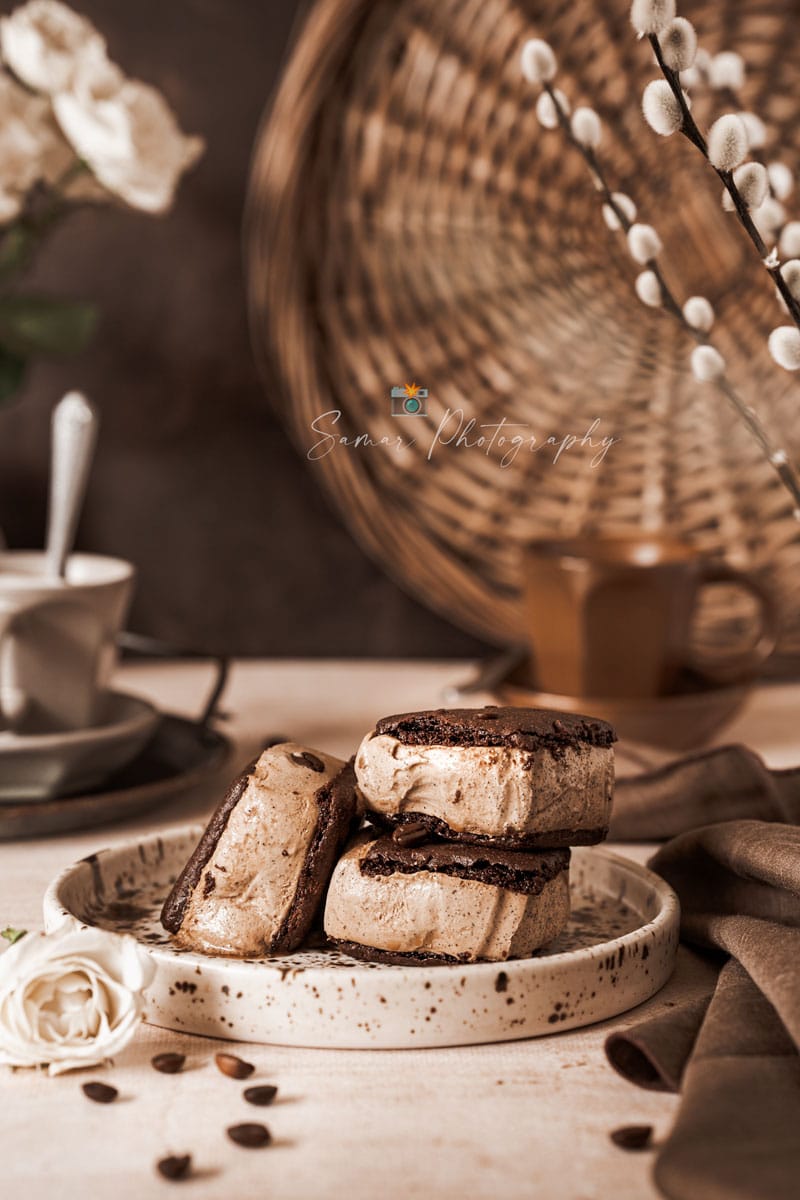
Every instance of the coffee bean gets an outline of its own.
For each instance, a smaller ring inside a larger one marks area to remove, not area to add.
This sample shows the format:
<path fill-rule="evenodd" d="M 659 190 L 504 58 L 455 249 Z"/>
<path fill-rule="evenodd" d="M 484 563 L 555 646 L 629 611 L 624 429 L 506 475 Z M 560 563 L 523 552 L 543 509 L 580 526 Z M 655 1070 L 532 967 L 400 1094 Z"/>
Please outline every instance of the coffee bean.
<path fill-rule="evenodd" d="M 225 1053 L 219 1053 L 215 1055 L 215 1062 L 219 1070 L 224 1074 L 232 1078 L 241 1080 L 247 1078 L 254 1072 L 255 1068 L 253 1064 L 247 1062 L 236 1056 Z"/>
<path fill-rule="evenodd" d="M 228 1128 L 226 1132 L 231 1140 L 237 1144 L 247 1148 L 261 1148 L 271 1143 L 271 1133 L 265 1125 L 258 1123 L 242 1123 Z"/>
<path fill-rule="evenodd" d="M 301 752 L 293 752 L 290 756 L 291 760 L 298 765 L 302 765 L 317 773 L 322 773 L 325 769 L 324 763 L 316 756 L 308 752 L 305 751 Z"/>
<path fill-rule="evenodd" d="M 613 1143 L 623 1149 L 636 1151 L 650 1148 L 652 1140 L 653 1129 L 652 1125 L 632 1125 L 618 1128 L 611 1132 L 610 1137 Z"/>
<path fill-rule="evenodd" d="M 151 1064 L 157 1071 L 167 1074 L 175 1074 L 181 1071 L 185 1063 L 185 1055 L 174 1052 L 166 1052 L 154 1056 L 151 1060 Z"/>
<path fill-rule="evenodd" d="M 103 1104 L 108 1104 L 114 1101 L 118 1097 L 118 1092 L 116 1088 L 110 1085 L 100 1082 L 94 1081 L 82 1085 L 82 1089 L 87 1098 L 95 1102 Z"/>
<path fill-rule="evenodd" d="M 191 1155 L 184 1155 L 182 1156 L 169 1156 L 158 1161 L 156 1165 L 158 1172 L 165 1178 L 169 1180 L 180 1180 L 186 1178 L 190 1171 L 191 1165 Z"/>
<path fill-rule="evenodd" d="M 271 1104 L 275 1097 L 278 1090 L 276 1086 L 272 1085 L 261 1085 L 246 1088 L 243 1093 L 244 1099 L 249 1103 L 259 1106 L 267 1106 Z"/>
<path fill-rule="evenodd" d="M 427 840 L 429 833 L 425 826 L 420 822 L 407 822 L 396 826 L 393 831 L 392 836 L 393 841 L 399 846 L 408 847 L 417 845 Z"/>

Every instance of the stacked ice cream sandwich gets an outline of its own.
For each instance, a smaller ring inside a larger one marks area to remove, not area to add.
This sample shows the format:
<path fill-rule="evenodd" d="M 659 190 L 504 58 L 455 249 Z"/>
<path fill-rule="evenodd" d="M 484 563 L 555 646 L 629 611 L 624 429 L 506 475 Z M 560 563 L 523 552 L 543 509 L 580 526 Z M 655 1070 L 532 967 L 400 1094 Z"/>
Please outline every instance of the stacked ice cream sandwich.
<path fill-rule="evenodd" d="M 386 718 L 363 740 L 355 758 L 356 779 L 368 818 L 383 832 L 361 833 L 334 869 L 325 907 L 325 931 L 330 939 L 355 956 L 398 962 L 499 960 L 526 956 L 550 941 L 564 928 L 569 916 L 569 846 L 596 843 L 606 837 L 613 790 L 613 729 L 602 721 L 544 710 L 488 708 L 421 712 Z"/>
<path fill-rule="evenodd" d="M 596 843 L 606 837 L 613 789 L 613 729 L 602 721 L 543 710 L 488 708 L 428 711 L 385 718 L 362 741 L 353 765 L 289 742 L 268 748 L 232 785 L 163 906 L 162 922 L 181 945 L 209 953 L 249 956 L 291 951 L 302 944 L 322 907 L 328 941 L 358 957 L 402 963 L 497 961 L 528 955 L 556 937 L 569 919 L 569 846 Z M 364 812 L 369 823 L 352 836 Z"/>

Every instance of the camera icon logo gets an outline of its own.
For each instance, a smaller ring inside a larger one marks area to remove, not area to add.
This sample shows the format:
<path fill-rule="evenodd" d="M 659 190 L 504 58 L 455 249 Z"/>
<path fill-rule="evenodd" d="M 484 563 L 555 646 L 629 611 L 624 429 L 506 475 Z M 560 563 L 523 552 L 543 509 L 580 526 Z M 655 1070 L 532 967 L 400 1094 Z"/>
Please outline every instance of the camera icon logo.
<path fill-rule="evenodd" d="M 427 416 L 427 402 L 429 390 L 418 385 L 414 382 L 403 386 L 396 386 L 391 388 L 391 416 Z"/>

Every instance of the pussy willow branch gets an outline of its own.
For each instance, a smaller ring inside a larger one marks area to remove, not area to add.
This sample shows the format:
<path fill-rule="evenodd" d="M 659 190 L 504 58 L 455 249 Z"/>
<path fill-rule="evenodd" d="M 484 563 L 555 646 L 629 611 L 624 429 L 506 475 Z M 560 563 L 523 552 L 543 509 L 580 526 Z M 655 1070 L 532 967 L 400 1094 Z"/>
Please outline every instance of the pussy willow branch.
<path fill-rule="evenodd" d="M 701 153 L 718 176 L 731 198 L 737 217 L 753 243 L 765 268 L 772 279 L 786 305 L 792 319 L 800 330 L 800 304 L 792 294 L 781 272 L 777 257 L 773 263 L 769 251 L 752 219 L 748 206 L 744 202 L 734 181 L 732 172 L 719 169 L 710 162 L 705 138 L 699 129 L 687 105 L 679 74 L 666 64 L 657 35 L 651 33 L 648 38 L 659 67 L 681 109 L 682 119 L 681 132 Z"/>
<path fill-rule="evenodd" d="M 754 410 L 746 404 L 725 375 L 712 382 L 752 433 L 773 469 L 792 497 L 794 504 L 794 515 L 800 520 L 800 478 L 785 452 L 774 445 Z M 600 197 L 613 211 L 626 235 L 633 223 L 616 201 L 602 165 L 593 149 L 578 141 L 572 132 L 568 114 L 563 108 L 551 83 L 543 81 L 542 86 L 552 101 L 560 127 L 569 142 L 581 155 L 588 167 Z M 657 261 L 651 258 L 644 266 L 656 276 L 661 290 L 663 308 L 676 319 L 698 344 L 714 346 L 706 332 L 692 326 L 685 318 L 681 307 L 667 283 Z"/>

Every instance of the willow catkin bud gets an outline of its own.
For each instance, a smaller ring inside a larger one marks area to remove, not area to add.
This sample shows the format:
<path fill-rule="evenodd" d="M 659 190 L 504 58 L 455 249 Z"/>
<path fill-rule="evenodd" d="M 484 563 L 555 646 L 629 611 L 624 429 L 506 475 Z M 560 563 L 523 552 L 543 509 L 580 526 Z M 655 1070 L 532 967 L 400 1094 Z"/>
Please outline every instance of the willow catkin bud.
<path fill-rule="evenodd" d="M 733 181 L 742 200 L 749 209 L 759 209 L 768 196 L 769 184 L 766 168 L 762 164 L 755 162 L 747 162 L 738 167 L 733 173 Z M 726 188 L 723 192 L 723 207 L 728 211 L 733 211 L 735 206 Z"/>
<path fill-rule="evenodd" d="M 742 56 L 734 52 L 727 51 L 718 53 L 712 57 L 708 65 L 709 82 L 712 88 L 719 89 L 728 89 L 737 93 L 744 86 L 745 76 L 745 65 Z"/>
<path fill-rule="evenodd" d="M 669 68 L 677 72 L 688 70 L 693 65 L 697 49 L 697 37 L 696 32 L 691 22 L 682 17 L 676 17 L 659 32 L 659 42 L 664 61 Z"/>
<path fill-rule="evenodd" d="M 628 231 L 627 235 L 629 251 L 634 260 L 643 265 L 649 262 L 660 254 L 663 248 L 663 244 L 657 232 L 651 225 L 636 222 Z"/>
<path fill-rule="evenodd" d="M 638 275 L 635 281 L 636 294 L 642 303 L 650 307 L 659 307 L 663 301 L 661 286 L 655 273 L 650 270 L 645 270 Z"/>
<path fill-rule="evenodd" d="M 629 195 L 619 192 L 612 193 L 612 198 L 629 223 L 635 222 L 637 214 L 637 206 Z M 606 203 L 602 209 L 604 219 L 608 228 L 613 231 L 618 231 L 623 227 L 614 209 L 610 204 Z"/>
<path fill-rule="evenodd" d="M 767 140 L 767 128 L 763 121 L 754 113 L 746 111 L 741 111 L 737 114 L 745 126 L 748 138 L 748 145 L 751 150 L 760 149 L 764 146 Z"/>
<path fill-rule="evenodd" d="M 705 332 L 709 332 L 713 325 L 715 317 L 714 309 L 708 300 L 702 296 L 692 296 L 683 304 L 682 313 L 688 325 L 695 329 Z"/>
<path fill-rule="evenodd" d="M 543 91 L 538 98 L 535 110 L 539 123 L 544 129 L 551 130 L 558 127 L 559 119 L 556 104 L 551 96 L 547 91 Z M 554 94 L 557 102 L 564 114 L 569 115 L 570 105 L 566 95 L 558 89 L 554 89 Z"/>
<path fill-rule="evenodd" d="M 718 380 L 725 374 L 726 362 L 722 355 L 713 347 L 709 345 L 699 345 L 693 350 L 691 356 L 691 369 L 696 379 L 702 382 L 712 382 Z"/>
<path fill-rule="evenodd" d="M 712 126 L 708 135 L 708 156 L 713 166 L 722 171 L 733 171 L 744 159 L 748 150 L 747 133 L 744 124 L 738 115 L 729 113 L 720 117 Z"/>
<path fill-rule="evenodd" d="M 633 0 L 630 12 L 630 19 L 633 26 L 639 35 L 644 36 L 658 33 L 675 18 L 676 8 L 675 0 Z"/>
<path fill-rule="evenodd" d="M 795 183 L 794 176 L 790 168 L 782 162 L 775 161 L 767 164 L 767 170 L 770 186 L 775 197 L 780 201 L 787 199 L 794 189 Z"/>
<path fill-rule="evenodd" d="M 786 258 L 800 257 L 800 221 L 793 221 L 786 224 L 781 233 L 779 244 L 779 249 L 782 256 Z"/>
<path fill-rule="evenodd" d="M 800 301 L 800 259 L 795 258 L 787 261 L 780 267 L 780 272 L 791 294 L 796 300 Z"/>
<path fill-rule="evenodd" d="M 528 82 L 538 84 L 550 81 L 556 73 L 557 63 L 553 50 L 547 42 L 541 39 L 534 38 L 527 41 L 524 45 L 521 52 L 521 67 L 523 75 Z"/>
<path fill-rule="evenodd" d="M 683 123 L 683 116 L 680 105 L 669 84 L 663 79 L 653 80 L 645 87 L 642 98 L 642 109 L 645 119 L 653 130 L 663 136 L 668 136 L 680 130 Z"/>
<path fill-rule="evenodd" d="M 774 329 L 769 336 L 768 343 L 769 351 L 773 359 L 782 367 L 788 371 L 795 371 L 800 369 L 800 330 L 795 326 L 782 326 Z"/>
<path fill-rule="evenodd" d="M 583 106 L 576 109 L 571 118 L 571 130 L 574 138 L 583 147 L 593 149 L 599 145 L 601 138 L 602 128 L 599 116 L 591 107 Z"/>

